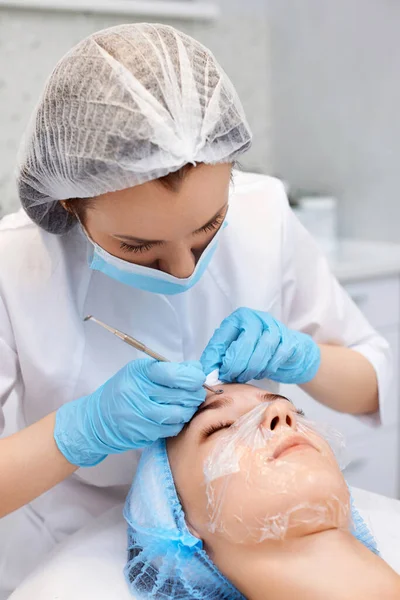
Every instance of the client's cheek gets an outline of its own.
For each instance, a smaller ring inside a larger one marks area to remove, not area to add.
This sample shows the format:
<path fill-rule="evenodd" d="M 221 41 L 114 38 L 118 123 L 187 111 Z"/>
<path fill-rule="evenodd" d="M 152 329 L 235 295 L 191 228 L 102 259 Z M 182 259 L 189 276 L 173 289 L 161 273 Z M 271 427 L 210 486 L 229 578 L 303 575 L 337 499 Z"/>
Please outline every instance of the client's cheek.
<path fill-rule="evenodd" d="M 217 538 L 229 539 L 230 542 L 251 544 L 309 534 L 325 529 L 348 527 L 350 511 L 347 487 L 330 446 L 314 429 L 313 425 L 304 418 L 297 428 L 282 427 L 272 431 L 259 426 L 265 410 L 261 405 L 220 437 L 204 464 L 204 477 L 206 485 L 208 531 Z M 327 430 L 327 438 L 338 442 L 338 450 L 342 447 L 342 437 L 331 430 Z"/>
<path fill-rule="evenodd" d="M 315 459 L 304 465 L 277 460 L 274 464 L 269 463 L 260 453 L 243 457 L 240 463 L 240 471 L 217 479 L 210 483 L 207 488 L 208 506 L 208 528 L 213 535 L 227 539 L 232 543 L 251 544 L 302 536 L 332 528 L 348 528 L 350 515 L 349 494 L 344 479 L 336 466 L 333 470 L 323 456 L 317 455 Z"/>

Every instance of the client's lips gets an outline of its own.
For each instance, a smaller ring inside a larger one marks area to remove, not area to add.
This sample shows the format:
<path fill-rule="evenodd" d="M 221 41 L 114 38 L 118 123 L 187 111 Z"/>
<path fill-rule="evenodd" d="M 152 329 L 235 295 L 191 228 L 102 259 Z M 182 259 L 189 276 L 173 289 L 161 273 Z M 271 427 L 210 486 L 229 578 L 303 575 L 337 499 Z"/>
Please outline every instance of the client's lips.
<path fill-rule="evenodd" d="M 279 458 L 282 454 L 291 449 L 297 447 L 303 446 L 307 446 L 312 448 L 316 450 L 315 446 L 307 439 L 303 436 L 293 435 L 277 446 L 273 454 L 273 459 Z"/>

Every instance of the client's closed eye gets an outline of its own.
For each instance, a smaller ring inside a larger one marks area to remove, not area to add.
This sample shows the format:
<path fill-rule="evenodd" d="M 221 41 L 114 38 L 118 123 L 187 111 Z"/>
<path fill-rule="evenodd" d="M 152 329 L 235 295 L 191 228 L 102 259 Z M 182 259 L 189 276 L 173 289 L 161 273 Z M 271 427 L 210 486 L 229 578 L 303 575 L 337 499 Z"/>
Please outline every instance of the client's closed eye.
<path fill-rule="evenodd" d="M 206 440 L 207 439 L 214 434 L 224 429 L 228 429 L 230 427 L 234 424 L 234 421 L 230 421 L 226 422 L 214 423 L 204 428 L 201 433 L 201 437 L 202 441 Z"/>

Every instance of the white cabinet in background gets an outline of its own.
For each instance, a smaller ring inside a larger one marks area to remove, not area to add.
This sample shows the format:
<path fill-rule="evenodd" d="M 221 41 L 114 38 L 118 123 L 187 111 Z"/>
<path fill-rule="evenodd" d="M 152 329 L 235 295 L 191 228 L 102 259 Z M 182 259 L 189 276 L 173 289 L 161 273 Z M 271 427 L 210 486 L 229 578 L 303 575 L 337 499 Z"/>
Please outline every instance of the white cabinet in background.
<path fill-rule="evenodd" d="M 376 329 L 391 328 L 399 325 L 400 279 L 397 275 L 393 277 L 378 278 L 353 283 L 349 282 L 343 285 L 346 290 L 352 299 L 369 321 Z"/>
<path fill-rule="evenodd" d="M 400 498 L 400 401 L 399 388 L 400 297 L 400 279 L 398 274 L 382 278 L 376 278 L 342 284 L 349 294 L 375 328 L 389 341 L 393 354 L 394 378 L 383 408 L 384 426 L 374 427 L 353 416 L 336 412 L 318 403 L 296 386 L 281 385 L 281 393 L 288 396 L 298 407 L 303 409 L 307 417 L 313 420 L 330 424 L 345 436 L 348 450 L 349 465 L 345 472 L 347 481 L 351 485 L 388 496 Z"/>

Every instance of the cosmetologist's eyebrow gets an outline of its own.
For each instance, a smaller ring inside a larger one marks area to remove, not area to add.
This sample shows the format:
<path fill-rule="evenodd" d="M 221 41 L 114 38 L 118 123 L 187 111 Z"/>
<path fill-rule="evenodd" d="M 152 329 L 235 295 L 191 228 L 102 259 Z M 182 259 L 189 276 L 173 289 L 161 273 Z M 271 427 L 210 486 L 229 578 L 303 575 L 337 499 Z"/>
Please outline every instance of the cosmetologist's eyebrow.
<path fill-rule="evenodd" d="M 117 234 L 113 234 L 113 237 L 117 238 L 123 241 L 127 241 L 132 242 L 138 244 L 146 244 L 159 245 L 165 243 L 164 241 L 160 240 L 152 240 L 141 238 L 136 237 L 123 234 L 119 234 L 115 233 Z M 208 222 L 199 228 L 192 233 L 197 233 L 211 225 L 217 218 L 226 207 L 228 203 L 225 203 Z"/>

